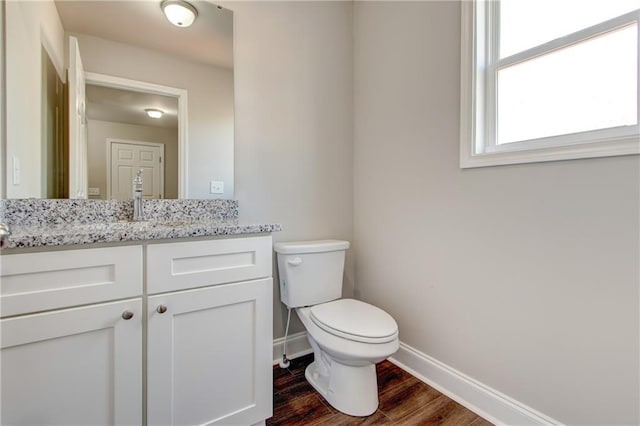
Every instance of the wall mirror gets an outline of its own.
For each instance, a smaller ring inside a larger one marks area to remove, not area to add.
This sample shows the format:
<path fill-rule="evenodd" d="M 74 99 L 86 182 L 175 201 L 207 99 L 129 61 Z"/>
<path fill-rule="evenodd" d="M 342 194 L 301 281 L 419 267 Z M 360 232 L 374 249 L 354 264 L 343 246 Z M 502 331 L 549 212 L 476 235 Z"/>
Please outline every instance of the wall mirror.
<path fill-rule="evenodd" d="M 33 1 L 4 2 L 5 13 L 6 142 L 4 164 L 6 198 L 70 198 L 121 199 L 131 197 L 131 181 L 136 170 L 143 169 L 144 198 L 233 198 L 234 87 L 233 72 L 233 12 L 208 1 L 190 0 L 187 5 L 195 8 L 195 19 L 189 27 L 173 25 L 165 15 L 162 1 L 37 0 Z"/>

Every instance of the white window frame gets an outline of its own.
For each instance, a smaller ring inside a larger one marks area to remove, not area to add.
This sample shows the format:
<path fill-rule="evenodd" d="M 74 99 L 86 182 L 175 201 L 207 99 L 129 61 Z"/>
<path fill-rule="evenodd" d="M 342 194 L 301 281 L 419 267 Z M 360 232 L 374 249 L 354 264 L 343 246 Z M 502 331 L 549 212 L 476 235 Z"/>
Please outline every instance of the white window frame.
<path fill-rule="evenodd" d="M 640 11 L 637 10 L 501 59 L 498 52 L 497 32 L 499 15 L 499 2 L 495 0 L 466 0 L 462 2 L 461 65 L 460 168 L 467 168 L 511 164 L 626 155 L 640 154 L 640 125 L 624 126 L 496 145 L 496 82 L 498 69 L 578 43 L 604 33 L 636 23 L 638 27 L 638 54 L 640 58 Z M 640 83 L 640 60 L 637 73 Z M 640 124 L 640 105 L 638 105 L 638 120 Z"/>

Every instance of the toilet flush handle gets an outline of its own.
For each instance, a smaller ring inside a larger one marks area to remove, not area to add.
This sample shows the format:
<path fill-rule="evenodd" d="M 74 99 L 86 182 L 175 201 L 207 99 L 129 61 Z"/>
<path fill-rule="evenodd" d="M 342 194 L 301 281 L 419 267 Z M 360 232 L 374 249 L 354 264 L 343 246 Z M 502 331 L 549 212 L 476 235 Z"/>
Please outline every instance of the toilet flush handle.
<path fill-rule="evenodd" d="M 292 266 L 297 266 L 303 263 L 302 258 L 298 257 L 296 257 L 292 259 L 289 259 L 287 263 Z"/>

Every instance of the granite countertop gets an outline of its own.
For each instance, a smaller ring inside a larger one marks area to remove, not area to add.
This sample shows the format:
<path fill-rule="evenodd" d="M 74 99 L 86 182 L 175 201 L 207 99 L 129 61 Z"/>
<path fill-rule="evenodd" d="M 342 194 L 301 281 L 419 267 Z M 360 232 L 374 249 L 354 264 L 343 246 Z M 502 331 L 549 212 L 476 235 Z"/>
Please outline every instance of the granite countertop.
<path fill-rule="evenodd" d="M 0 218 L 11 226 L 11 234 L 4 248 L 30 248 L 84 244 L 105 243 L 214 236 L 234 235 L 277 232 L 282 230 L 281 225 L 276 223 L 253 223 L 238 219 L 238 202 L 234 200 L 213 199 L 209 200 L 143 200 L 144 209 L 148 222 L 131 222 L 133 207 L 133 200 L 55 200 L 23 199 L 21 200 L 0 200 Z"/>
<path fill-rule="evenodd" d="M 83 244 L 104 243 L 197 237 L 206 236 L 238 235 L 245 234 L 277 232 L 281 230 L 281 224 L 264 224 L 244 223 L 236 219 L 222 219 L 220 220 L 192 221 L 184 220 L 170 221 L 124 222 L 98 223 L 78 223 L 23 225 L 13 225 L 11 234 L 6 249 L 17 248 L 28 248 Z"/>

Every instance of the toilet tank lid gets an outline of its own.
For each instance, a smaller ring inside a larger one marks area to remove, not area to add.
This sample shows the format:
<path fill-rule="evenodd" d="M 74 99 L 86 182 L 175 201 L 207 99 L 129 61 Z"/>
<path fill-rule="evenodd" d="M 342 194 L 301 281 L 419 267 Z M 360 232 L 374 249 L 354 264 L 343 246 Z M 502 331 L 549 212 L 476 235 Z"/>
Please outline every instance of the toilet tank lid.
<path fill-rule="evenodd" d="M 317 240 L 313 241 L 283 242 L 274 243 L 274 249 L 277 253 L 286 254 L 295 254 L 314 253 L 336 251 L 349 249 L 350 245 L 349 241 L 335 240 Z"/>

